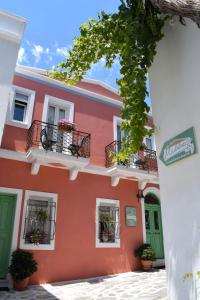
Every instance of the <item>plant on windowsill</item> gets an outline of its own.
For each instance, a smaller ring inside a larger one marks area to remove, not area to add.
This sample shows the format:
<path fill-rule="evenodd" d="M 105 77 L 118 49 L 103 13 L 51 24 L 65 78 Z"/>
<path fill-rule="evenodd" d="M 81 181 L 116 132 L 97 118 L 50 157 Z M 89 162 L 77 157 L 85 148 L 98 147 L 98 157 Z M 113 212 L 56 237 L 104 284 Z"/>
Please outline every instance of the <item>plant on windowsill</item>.
<path fill-rule="evenodd" d="M 45 224 L 48 219 L 48 215 L 45 209 L 39 208 L 34 213 L 34 217 L 31 218 L 32 227 L 30 231 L 26 234 L 26 236 L 25 240 L 30 243 L 36 245 L 38 245 L 43 242 L 44 239 L 46 235 L 44 231 Z M 43 230 L 40 229 L 43 228 Z"/>
<path fill-rule="evenodd" d="M 44 232 L 43 232 L 38 228 L 36 229 L 32 229 L 28 234 L 27 232 L 25 240 L 29 243 L 36 245 L 38 245 L 42 243 L 46 235 Z"/>
<path fill-rule="evenodd" d="M 113 232 L 112 231 L 113 218 L 110 215 L 106 214 L 101 214 L 100 217 L 100 223 L 102 227 L 101 236 L 103 242 L 108 242 Z"/>
<path fill-rule="evenodd" d="M 74 123 L 72 123 L 68 121 L 65 119 L 61 119 L 58 123 L 58 129 L 63 132 L 67 132 L 69 133 L 75 130 L 75 126 Z"/>
<path fill-rule="evenodd" d="M 24 290 L 27 288 L 30 276 L 35 272 L 37 271 L 37 263 L 33 258 L 33 254 L 27 251 L 21 250 L 22 249 L 17 249 L 12 253 L 12 257 L 11 264 L 9 268 L 9 273 L 11 274 L 13 281 L 14 289 L 20 291 Z"/>
<path fill-rule="evenodd" d="M 46 223 L 44 222 L 46 222 L 48 218 L 48 214 L 47 214 L 46 210 L 45 210 L 41 208 L 35 211 L 36 219 L 40 222 Z"/>
<path fill-rule="evenodd" d="M 143 270 L 147 271 L 151 269 L 153 264 L 153 262 L 156 258 L 155 257 L 155 252 L 151 246 L 150 244 L 146 243 L 141 245 L 134 251 L 135 256 L 140 258 Z"/>

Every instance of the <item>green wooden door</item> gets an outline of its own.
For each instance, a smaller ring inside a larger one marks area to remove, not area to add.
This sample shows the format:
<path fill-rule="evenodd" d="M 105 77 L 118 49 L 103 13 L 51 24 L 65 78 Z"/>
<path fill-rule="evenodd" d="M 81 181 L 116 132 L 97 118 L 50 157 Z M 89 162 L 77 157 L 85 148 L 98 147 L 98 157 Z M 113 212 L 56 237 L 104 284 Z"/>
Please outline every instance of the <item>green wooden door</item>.
<path fill-rule="evenodd" d="M 8 269 L 10 256 L 12 237 L 14 220 L 16 203 L 16 197 L 15 195 L 3 194 L 0 193 L 0 279 L 5 279 L 8 272 Z"/>
<path fill-rule="evenodd" d="M 146 241 L 151 245 L 154 250 L 156 254 L 156 258 L 159 259 L 165 258 L 164 257 L 163 236 L 162 225 L 161 214 L 161 210 L 160 205 L 152 204 L 145 204 L 145 214 L 146 234 Z"/>

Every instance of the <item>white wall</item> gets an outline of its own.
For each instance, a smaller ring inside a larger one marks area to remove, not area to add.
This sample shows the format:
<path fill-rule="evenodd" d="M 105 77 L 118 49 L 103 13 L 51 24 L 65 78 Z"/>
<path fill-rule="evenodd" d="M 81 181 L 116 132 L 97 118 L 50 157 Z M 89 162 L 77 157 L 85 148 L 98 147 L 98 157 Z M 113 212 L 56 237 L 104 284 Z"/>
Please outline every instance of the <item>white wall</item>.
<path fill-rule="evenodd" d="M 156 136 L 156 144 L 159 155 L 164 142 L 192 126 L 195 128 L 197 145 L 199 153 L 175 163 L 167 167 L 159 160 L 160 187 L 162 206 L 162 216 L 164 232 L 165 253 L 168 276 L 169 300 L 181 300 L 200 299 L 200 279 L 196 280 L 188 279 L 184 281 L 183 278 L 186 273 L 200 271 L 200 29 L 193 23 L 188 20 L 187 26 L 183 26 L 179 23 L 172 25 L 166 25 L 164 39 L 159 43 L 158 52 L 149 74 L 150 80 L 150 87 L 153 109 L 153 115 L 155 123 L 157 127 Z"/>
<path fill-rule="evenodd" d="M 0 101 L 0 146 L 3 133 L 4 126 L 6 118 L 6 114 L 8 105 L 8 101 L 10 88 L 12 81 L 17 60 L 19 47 L 24 30 L 26 23 L 25 19 L 0 11 L 0 96 L 1 94 Z"/>

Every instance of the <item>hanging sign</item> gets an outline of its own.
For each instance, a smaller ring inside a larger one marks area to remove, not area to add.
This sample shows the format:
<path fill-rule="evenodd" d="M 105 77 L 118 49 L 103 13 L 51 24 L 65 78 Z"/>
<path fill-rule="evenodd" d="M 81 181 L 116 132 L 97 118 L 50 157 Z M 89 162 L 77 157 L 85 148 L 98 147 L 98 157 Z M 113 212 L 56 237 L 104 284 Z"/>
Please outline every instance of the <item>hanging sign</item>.
<path fill-rule="evenodd" d="M 197 153 L 196 143 L 195 139 L 194 130 L 193 126 L 185 131 L 171 139 L 165 142 L 162 149 L 159 157 L 162 162 L 167 166 L 180 160 L 190 156 L 196 153 Z"/>
<path fill-rule="evenodd" d="M 126 207 L 126 225 L 129 226 L 136 226 L 137 224 L 137 212 L 135 207 Z"/>

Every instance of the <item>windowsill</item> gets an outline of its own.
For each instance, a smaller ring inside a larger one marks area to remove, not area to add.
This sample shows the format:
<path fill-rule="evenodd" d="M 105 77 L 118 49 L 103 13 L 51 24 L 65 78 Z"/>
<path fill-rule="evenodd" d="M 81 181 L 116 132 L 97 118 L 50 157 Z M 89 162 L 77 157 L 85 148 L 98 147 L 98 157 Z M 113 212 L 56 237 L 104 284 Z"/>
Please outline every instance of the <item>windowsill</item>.
<path fill-rule="evenodd" d="M 20 247 L 21 249 L 30 250 L 55 250 L 55 244 L 53 240 L 50 244 L 38 244 L 40 245 L 28 244 L 24 243 L 24 239 L 21 239 L 20 242 Z"/>
<path fill-rule="evenodd" d="M 96 248 L 120 248 L 120 240 L 119 240 L 114 243 L 103 243 L 96 240 Z"/>
<path fill-rule="evenodd" d="M 10 120 L 5 123 L 8 125 L 9 125 L 21 128 L 28 129 L 29 129 L 29 127 L 27 123 L 13 120 Z"/>

